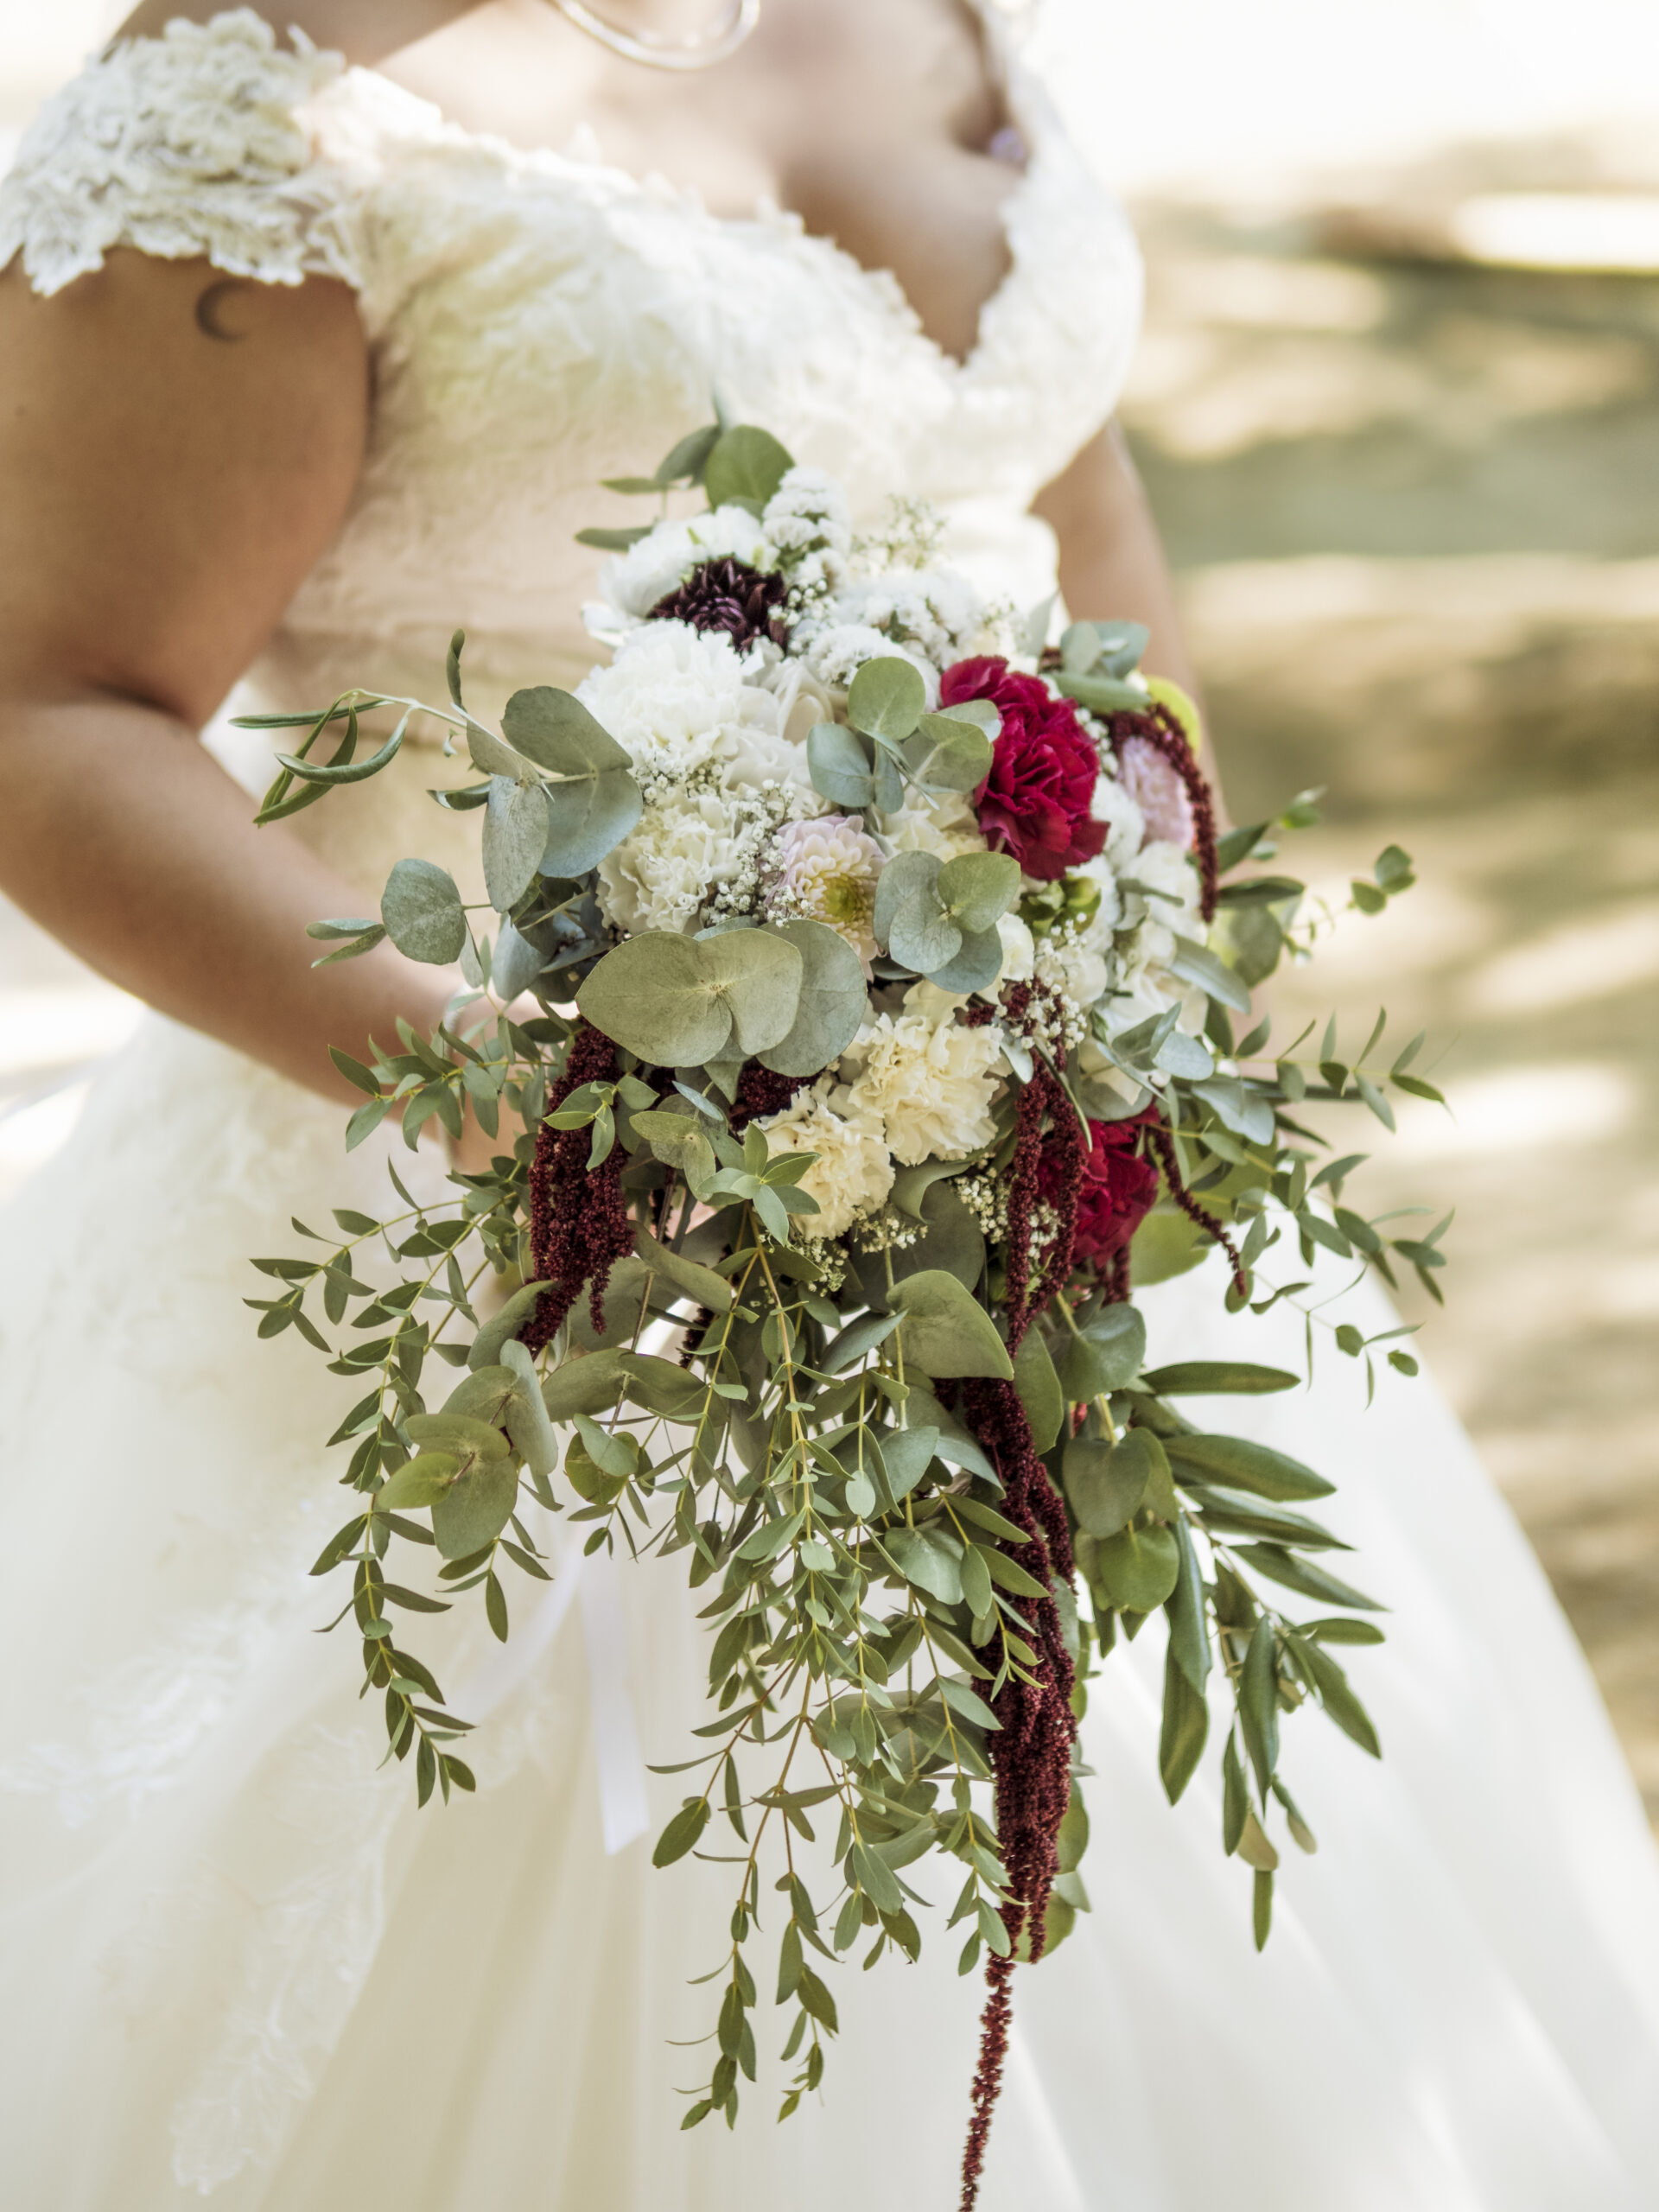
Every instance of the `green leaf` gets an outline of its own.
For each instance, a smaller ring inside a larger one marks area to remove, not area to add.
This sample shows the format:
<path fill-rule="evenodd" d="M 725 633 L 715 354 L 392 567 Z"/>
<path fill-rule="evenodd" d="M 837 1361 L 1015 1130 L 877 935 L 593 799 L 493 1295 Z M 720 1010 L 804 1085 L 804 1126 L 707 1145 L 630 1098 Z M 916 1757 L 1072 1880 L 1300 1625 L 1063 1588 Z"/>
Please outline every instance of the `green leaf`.
<path fill-rule="evenodd" d="M 1205 947 L 1177 937 L 1174 953 L 1168 963 L 1170 972 L 1180 980 L 1198 986 L 1223 1005 L 1246 1014 L 1252 1007 L 1249 990 L 1232 969 Z"/>
<path fill-rule="evenodd" d="M 619 1350 L 606 1350 L 567 1359 L 541 1383 L 544 1406 L 550 1420 L 556 1423 L 569 1422 L 578 1413 L 595 1414 L 615 1405 L 626 1379 L 623 1354 Z"/>
<path fill-rule="evenodd" d="M 1166 1605 L 1169 1626 L 1169 1654 L 1196 1692 L 1203 1692 L 1211 1663 L 1205 1582 L 1185 1516 L 1177 1517 L 1173 1525 L 1179 1554 L 1179 1577 Z"/>
<path fill-rule="evenodd" d="M 1373 1757 L 1381 1758 L 1381 1748 L 1376 1730 L 1363 1706 L 1355 1695 L 1341 1667 L 1314 1643 L 1299 1642 L 1298 1651 L 1313 1678 L 1324 1709 L 1344 1732 Z"/>
<path fill-rule="evenodd" d="M 1335 1486 L 1299 1461 L 1251 1440 L 1224 1435 L 1176 1435 L 1164 1440 L 1166 1452 L 1179 1477 L 1191 1476 L 1201 1481 L 1224 1484 L 1274 1500 L 1312 1499 L 1332 1494 Z"/>
<path fill-rule="evenodd" d="M 1115 1446 L 1101 1439 L 1075 1437 L 1066 1446 L 1062 1464 L 1065 1491 L 1082 1529 L 1099 1540 L 1113 1537 L 1128 1524 L 1140 1507 L 1154 1470 L 1156 1440 L 1146 1428 L 1130 1428 Z"/>
<path fill-rule="evenodd" d="M 701 482 L 709 454 L 721 435 L 721 424 L 715 423 L 701 427 L 681 437 L 656 470 L 654 481 L 659 488 L 683 481 Z"/>
<path fill-rule="evenodd" d="M 540 783 L 520 783 L 499 776 L 492 778 L 482 834 L 482 850 L 486 893 L 494 909 L 504 914 L 513 906 L 534 878 L 547 840 L 548 804 Z"/>
<path fill-rule="evenodd" d="M 936 1426 L 911 1427 L 883 1436 L 880 1442 L 889 1491 L 896 1503 L 902 1500 L 925 1475 L 941 1442 L 939 1432 Z"/>
<path fill-rule="evenodd" d="M 371 1135 L 385 1117 L 392 1102 L 387 1098 L 378 1098 L 366 1103 L 354 1112 L 347 1123 L 346 1146 L 347 1151 L 353 1149 Z"/>
<path fill-rule="evenodd" d="M 505 1408 L 504 1416 L 508 1435 L 534 1476 L 550 1476 L 556 1462 L 556 1441 L 545 1407 L 535 1361 L 524 1346 L 515 1339 L 509 1339 L 501 1348 L 501 1362 L 518 1384 Z"/>
<path fill-rule="evenodd" d="M 992 739 L 983 727 L 950 709 L 939 713 L 924 713 L 915 732 L 904 742 L 906 765 L 913 780 L 925 791 L 965 792 L 976 789 L 988 776 L 993 757 Z"/>
<path fill-rule="evenodd" d="M 785 1037 L 758 1054 L 763 1066 L 785 1076 L 815 1075 L 836 1061 L 855 1038 L 868 1008 L 862 962 L 838 931 L 816 920 L 803 918 L 777 925 L 772 932 L 794 946 L 802 957 L 802 974 L 794 1020 Z"/>
<path fill-rule="evenodd" d="M 901 1528 L 886 1533 L 882 1539 L 884 1548 L 908 1582 L 945 1604 L 960 1602 L 963 1593 L 960 1566 L 957 1557 L 919 1531 Z"/>
<path fill-rule="evenodd" d="M 1147 1373 L 1143 1386 L 1154 1395 L 1176 1396 L 1217 1394 L 1257 1395 L 1273 1393 L 1295 1387 L 1299 1378 L 1292 1373 L 1253 1363 L 1226 1362 L 1192 1362 L 1178 1363 Z"/>
<path fill-rule="evenodd" d="M 665 932 L 644 932 L 608 952 L 590 972 L 577 994 L 578 1009 L 598 1028 L 643 1059 L 661 1066 L 695 1066 L 717 1058 L 734 1036 L 741 1058 L 782 1043 L 796 1020 L 804 969 L 800 950 L 775 930 L 727 931 L 699 941 Z"/>
<path fill-rule="evenodd" d="M 729 1312 L 734 1300 L 731 1282 L 713 1270 L 664 1246 L 644 1228 L 636 1230 L 635 1250 L 640 1259 L 671 1287 L 715 1313 Z"/>
<path fill-rule="evenodd" d="M 380 1511 L 398 1508 L 418 1510 L 435 1504 L 445 1493 L 450 1481 L 459 1471 L 461 1461 L 450 1453 L 423 1453 L 397 1468 L 373 1497 L 373 1510 Z"/>
<path fill-rule="evenodd" d="M 827 1346 L 818 1363 L 820 1373 L 833 1376 L 858 1365 L 899 1325 L 900 1316 L 895 1313 L 867 1313 L 858 1317 L 838 1333 Z"/>
<path fill-rule="evenodd" d="M 1154 1525 L 1145 1529 L 1125 1528 L 1096 1545 L 1094 1580 L 1114 1606 L 1127 1611 L 1146 1613 L 1164 1604 L 1174 1589 L 1179 1571 L 1179 1554 L 1174 1533 L 1166 1527 Z"/>
<path fill-rule="evenodd" d="M 893 855 L 878 878 L 872 922 L 873 932 L 879 944 L 887 947 L 891 923 L 900 907 L 920 892 L 931 892 L 942 868 L 937 855 L 918 851 L 905 851 Z"/>
<path fill-rule="evenodd" d="M 1065 1419 L 1065 1404 L 1058 1377 L 1042 1336 L 1034 1329 L 1028 1331 L 1014 1361 L 1014 1380 L 1031 1429 L 1034 1447 L 1039 1454 L 1047 1452 L 1058 1440 Z"/>
<path fill-rule="evenodd" d="M 1127 1387 L 1140 1372 L 1146 1350 L 1146 1326 L 1143 1316 L 1128 1302 L 1107 1306 L 1075 1337 L 1068 1332 L 1061 1342 L 1057 1371 L 1069 1402 L 1080 1403 Z"/>
<path fill-rule="evenodd" d="M 1275 1544 L 1262 1543 L 1238 1547 L 1236 1555 L 1270 1580 L 1324 1603 L 1344 1605 L 1362 1611 L 1385 1611 L 1388 1608 L 1319 1567 Z"/>
<path fill-rule="evenodd" d="M 1246 1652 L 1238 1685 L 1238 1708 L 1246 1745 L 1261 1796 L 1265 1800 L 1277 1761 L 1279 1743 L 1275 1633 L 1271 1621 L 1264 1615 L 1258 1618 Z"/>
<path fill-rule="evenodd" d="M 987 932 L 1012 908 L 1020 895 L 1020 874 L 1018 862 L 1005 853 L 982 852 L 962 854 L 943 864 L 934 886 L 936 895 L 952 921 L 963 931 Z"/>
<path fill-rule="evenodd" d="M 330 1046 L 329 1057 L 340 1074 L 372 1099 L 379 1096 L 379 1085 L 377 1078 L 366 1066 L 337 1047 Z"/>
<path fill-rule="evenodd" d="M 382 920 L 395 946 L 409 957 L 430 964 L 447 965 L 459 959 L 467 937 L 465 915 L 458 888 L 446 870 L 422 859 L 404 859 L 393 866 L 381 902 Z"/>
<path fill-rule="evenodd" d="M 651 524 L 638 524 L 613 528 L 586 527 L 575 533 L 575 542 L 599 550 L 613 552 L 626 551 L 649 534 Z"/>
<path fill-rule="evenodd" d="M 963 948 L 963 931 L 947 917 L 932 888 L 918 888 L 895 910 L 888 927 L 888 945 L 893 957 L 923 976 L 947 967 Z"/>
<path fill-rule="evenodd" d="M 512 1459 L 504 1454 L 497 1457 L 475 1457 L 467 1461 L 432 1509 L 433 1532 L 439 1549 L 448 1560 L 467 1558 L 490 1545 L 506 1526 L 517 1503 L 518 1478 Z"/>
<path fill-rule="evenodd" d="M 861 1843 L 855 1843 L 852 1853 L 854 1870 L 859 1885 L 880 1911 L 898 1912 L 904 1908 L 904 1895 L 895 1875 L 878 1854 Z"/>
<path fill-rule="evenodd" d="M 475 1369 L 494 1364 L 501 1359 L 504 1347 L 529 1322 L 542 1296 L 551 1286 L 544 1281 L 523 1285 L 480 1330 L 468 1353 L 468 1366 Z"/>
<path fill-rule="evenodd" d="M 701 1836 L 710 1816 L 711 1808 L 705 1799 L 687 1800 L 662 1832 L 652 1853 L 652 1865 L 665 1867 L 690 1853 Z"/>
<path fill-rule="evenodd" d="M 1159 1758 L 1160 1771 L 1169 1802 L 1177 1803 L 1195 1771 L 1207 1740 L 1209 1713 L 1207 1700 L 1178 1662 L 1173 1642 L 1166 1654 L 1161 1729 Z"/>
<path fill-rule="evenodd" d="M 874 804 L 874 786 L 871 763 L 863 744 L 853 731 L 837 723 L 820 723 L 809 732 L 806 750 L 809 775 L 814 789 L 831 804 L 848 811 L 861 811 Z"/>
<path fill-rule="evenodd" d="M 949 959 L 925 970 L 928 979 L 940 988 L 962 995 L 984 989 L 995 982 L 1001 971 L 1004 950 L 997 931 L 992 929 L 981 931 L 961 931 L 958 949 Z"/>
<path fill-rule="evenodd" d="M 1344 1550 L 1351 1548 L 1310 1518 L 1245 1494 L 1188 1481 L 1189 1492 L 1207 1528 L 1224 1534 L 1243 1534 L 1281 1543 L 1294 1549 Z"/>
<path fill-rule="evenodd" d="M 515 693 L 503 712 L 503 730 L 517 751 L 560 779 L 547 790 L 548 827 L 539 864 L 544 874 L 575 878 L 593 868 L 637 824 L 644 801 L 632 773 L 631 758 L 569 691 L 542 685 Z"/>
<path fill-rule="evenodd" d="M 925 685 L 919 670 L 908 658 L 885 656 L 865 662 L 855 673 L 848 693 L 847 712 L 850 724 L 863 733 L 899 743 L 917 729 L 926 704 Z"/>
<path fill-rule="evenodd" d="M 1014 1370 L 1009 1357 L 987 1312 L 955 1276 L 940 1268 L 927 1268 L 906 1278 L 895 1286 L 889 1302 L 904 1315 L 899 1338 L 906 1364 L 914 1364 L 924 1375 L 941 1378 L 992 1376 L 1012 1381 Z"/>
<path fill-rule="evenodd" d="M 786 448 L 772 435 L 758 427 L 739 424 L 718 434 L 707 453 L 702 473 L 703 487 L 712 509 L 734 501 L 760 510 L 769 501 L 794 463 Z"/>

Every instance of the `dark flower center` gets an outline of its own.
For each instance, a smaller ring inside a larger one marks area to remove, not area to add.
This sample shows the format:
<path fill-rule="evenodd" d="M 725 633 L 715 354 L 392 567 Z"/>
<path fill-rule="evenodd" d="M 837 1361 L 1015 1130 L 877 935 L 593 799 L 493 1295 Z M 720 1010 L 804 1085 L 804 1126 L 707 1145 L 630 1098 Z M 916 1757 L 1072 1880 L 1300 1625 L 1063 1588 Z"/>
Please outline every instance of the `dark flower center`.
<path fill-rule="evenodd" d="M 760 639 L 767 639 L 782 648 L 787 642 L 788 627 L 779 611 L 787 600 L 788 586 L 780 574 L 762 572 L 729 556 L 709 560 L 652 608 L 648 620 L 678 620 L 699 630 L 725 633 L 740 650 Z"/>

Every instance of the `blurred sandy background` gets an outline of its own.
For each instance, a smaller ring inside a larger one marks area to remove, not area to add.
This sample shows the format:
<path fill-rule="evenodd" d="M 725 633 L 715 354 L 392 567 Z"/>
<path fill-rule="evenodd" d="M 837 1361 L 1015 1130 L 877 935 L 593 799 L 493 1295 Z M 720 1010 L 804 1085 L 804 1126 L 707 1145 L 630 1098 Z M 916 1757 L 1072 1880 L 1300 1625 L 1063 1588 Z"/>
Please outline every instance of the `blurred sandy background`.
<path fill-rule="evenodd" d="M 1425 1025 L 1455 1112 L 1409 1113 L 1359 1185 L 1366 1205 L 1456 1205 L 1447 1304 L 1420 1338 L 1525 1522 L 1591 1656 L 1655 1816 L 1659 1810 L 1659 5 L 1635 0 L 1055 0 L 1040 39 L 1058 93 L 1098 164 L 1136 204 L 1151 265 L 1150 322 L 1125 415 L 1179 569 L 1238 819 L 1256 818 L 1306 785 L 1327 786 L 1326 825 L 1293 842 L 1286 862 L 1338 893 L 1393 838 L 1415 855 L 1421 885 L 1380 920 L 1345 922 L 1313 976 L 1279 991 L 1281 1034 L 1339 1001 L 1351 1045 L 1382 1003 L 1401 1040 Z M 0 908 L 0 1192 L 62 1140 L 80 1096 L 62 1077 L 124 1036 L 137 1010 Z M 120 10 L 94 0 L 0 0 L 0 149 Z"/>

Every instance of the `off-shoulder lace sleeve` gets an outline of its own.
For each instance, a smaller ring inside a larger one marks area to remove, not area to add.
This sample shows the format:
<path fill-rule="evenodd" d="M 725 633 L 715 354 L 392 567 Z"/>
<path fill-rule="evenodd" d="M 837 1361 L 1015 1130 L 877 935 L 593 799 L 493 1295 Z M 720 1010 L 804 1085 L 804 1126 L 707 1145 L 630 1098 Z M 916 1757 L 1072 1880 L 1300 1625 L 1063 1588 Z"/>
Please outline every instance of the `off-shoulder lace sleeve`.
<path fill-rule="evenodd" d="M 229 274 L 292 285 L 315 273 L 358 281 L 343 216 L 345 181 L 317 159 L 300 110 L 342 70 L 340 57 L 315 50 L 296 35 L 293 51 L 280 48 L 270 26 L 248 8 L 218 15 L 204 26 L 175 20 L 160 38 L 133 40 L 111 47 L 47 104 L 22 141 L 13 167 L 0 181 L 0 268 L 20 253 L 35 291 L 48 296 L 101 264 L 108 249 L 122 245 L 167 259 L 204 257 Z"/>

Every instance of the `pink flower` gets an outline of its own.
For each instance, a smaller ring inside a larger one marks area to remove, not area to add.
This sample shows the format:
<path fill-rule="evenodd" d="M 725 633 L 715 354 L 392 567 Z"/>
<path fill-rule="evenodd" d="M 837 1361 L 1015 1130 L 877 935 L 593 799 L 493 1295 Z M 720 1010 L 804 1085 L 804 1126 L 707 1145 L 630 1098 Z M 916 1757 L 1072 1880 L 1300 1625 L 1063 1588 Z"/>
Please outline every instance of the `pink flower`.
<path fill-rule="evenodd" d="M 1028 876 L 1051 880 L 1102 852 L 1108 826 L 1091 818 L 1090 808 L 1099 770 L 1097 753 L 1070 701 L 1054 696 L 1042 679 L 1014 671 L 999 657 L 965 659 L 944 671 L 940 700 L 944 706 L 979 698 L 995 704 L 1002 720 L 988 777 L 974 796 L 978 821 L 988 842 L 1008 850 Z"/>
<path fill-rule="evenodd" d="M 1152 741 L 1130 735 L 1118 747 L 1119 781 L 1141 808 L 1147 839 L 1170 842 L 1184 851 L 1192 848 L 1195 832 L 1193 812 L 1186 788 L 1178 771 Z"/>

